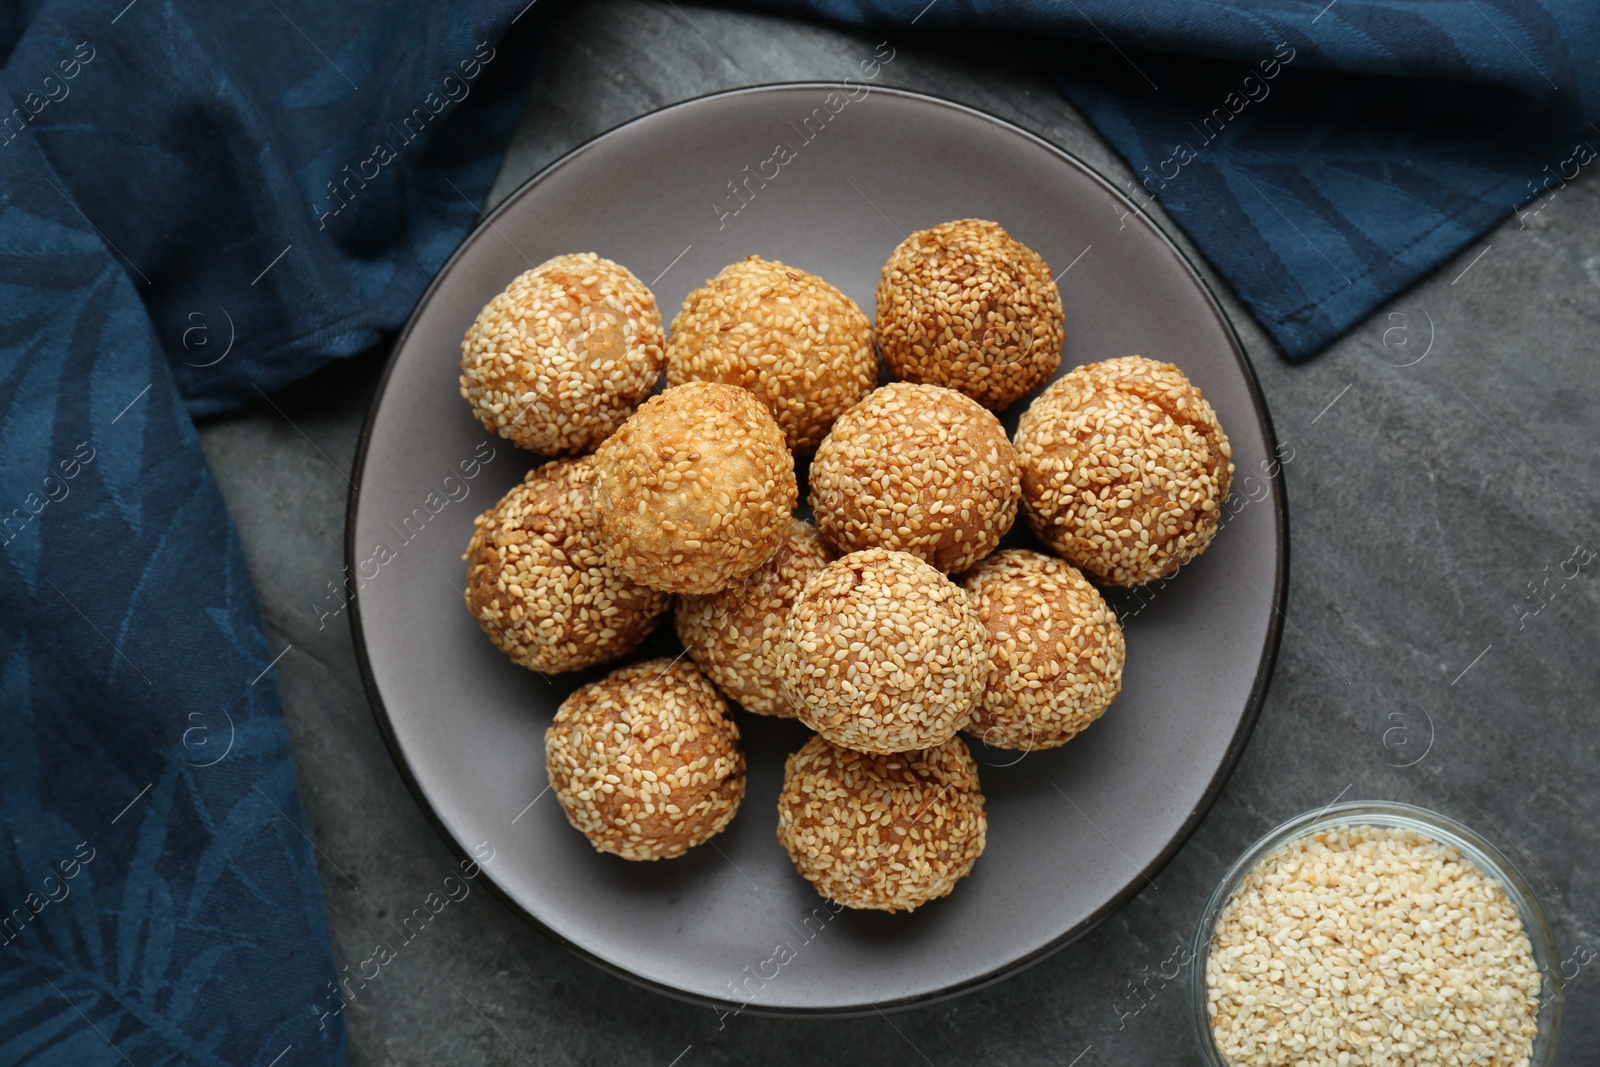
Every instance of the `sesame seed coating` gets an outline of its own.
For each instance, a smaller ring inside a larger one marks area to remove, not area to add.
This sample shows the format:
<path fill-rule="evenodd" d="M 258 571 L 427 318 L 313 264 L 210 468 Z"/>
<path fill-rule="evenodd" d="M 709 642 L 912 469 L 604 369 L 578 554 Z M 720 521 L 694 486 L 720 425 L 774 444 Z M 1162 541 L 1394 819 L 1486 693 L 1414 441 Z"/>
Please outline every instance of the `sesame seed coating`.
<path fill-rule="evenodd" d="M 997 223 L 964 218 L 911 234 L 893 252 L 883 269 L 876 295 L 876 339 L 893 374 L 902 380 L 945 386 L 963 392 L 991 410 L 1001 410 L 1048 379 L 1060 364 L 1065 325 L 1060 295 L 1047 263 L 1035 252 L 1014 239 Z"/>
<path fill-rule="evenodd" d="M 1063 745 L 1099 718 L 1120 694 L 1126 642 L 1116 616 L 1098 591 L 1069 563 L 1035 552 L 1013 548 L 991 556 L 959 579 L 988 634 L 987 647 L 991 668 L 986 689 L 967 731 L 992 747 L 1029 751 Z"/>
<path fill-rule="evenodd" d="M 1015 521 L 1020 494 L 1020 469 L 1016 453 L 997 417 L 969 397 L 938 386 L 894 382 L 875 391 L 840 418 L 819 449 L 811 467 L 809 500 L 822 536 L 843 552 L 876 547 L 912 553 L 946 573 L 964 570 L 992 552 Z"/>
<path fill-rule="evenodd" d="M 462 340 L 460 391 L 485 427 L 538 454 L 556 456 L 589 453 L 618 427 L 655 388 L 664 360 L 664 337 L 655 300 L 647 287 L 622 266 L 591 253 L 558 256 L 518 276 L 482 310 Z"/>
<path fill-rule="evenodd" d="M 946 896 L 971 870 L 986 844 L 986 818 L 976 762 L 959 736 L 927 750 L 872 755 L 840 747 L 821 737 L 814 737 L 787 759 L 776 834 L 798 870 L 825 898 L 851 908 L 909 912 L 927 901 Z"/>
<path fill-rule="evenodd" d="M 985 631 L 965 593 L 932 566 L 906 553 L 870 548 L 844 556 L 815 573 L 791 609 L 779 649 L 780 684 L 802 723 L 839 745 L 868 752 L 889 753 L 940 746 L 966 725 L 979 699 L 989 671 Z"/>
<path fill-rule="evenodd" d="M 668 592 L 703 594 L 716 592 L 746 576 L 771 557 L 788 535 L 790 517 L 798 496 L 793 459 L 768 408 L 746 390 L 718 383 L 693 382 L 670 388 L 647 401 L 596 453 L 596 513 L 610 563 L 636 581 Z"/>
<path fill-rule="evenodd" d="M 770 407 L 794 453 L 811 454 L 836 419 L 871 390 L 878 379 L 871 323 L 853 300 L 817 276 L 777 262 L 753 256 L 731 265 L 689 295 L 672 323 L 666 358 L 667 381 L 670 386 L 693 380 L 717 381 L 747 389 Z"/>
<path fill-rule="evenodd" d="M 774 555 L 755 572 L 718 593 L 703 596 L 685 595 L 678 598 L 674 623 L 679 638 L 702 670 L 726 695 L 752 713 L 794 718 L 796 711 L 783 695 L 778 680 L 778 652 L 780 639 L 791 608 L 809 579 L 835 557 L 810 524 L 792 518 L 789 536 Z"/>
<path fill-rule="evenodd" d="M 1078 367 L 1054 382 L 1023 414 L 1014 440 L 1021 460 L 1023 505 L 1029 525 L 1042 541 L 1097 581 L 1134 587 L 1167 576 L 1203 552 L 1216 532 L 1233 473 L 1230 444 L 1210 404 L 1178 367 L 1133 355 Z"/>
<path fill-rule="evenodd" d="M 1520 913 L 1499 885 L 1457 850 L 1411 830 L 1353 825 L 1294 839 L 1264 857 L 1245 878 L 1218 916 L 1206 965 L 1206 996 L 1213 1037 L 1226 1062 L 1244 1067 L 1380 1067 L 1527 1067 L 1538 1025 L 1541 978 Z"/>
<path fill-rule="evenodd" d="M 547 771 L 553 791 L 572 825 L 586 835 L 595 848 L 633 861 L 676 857 L 720 832 L 736 813 L 745 790 L 745 760 L 738 746 L 739 732 L 723 699 L 692 663 L 659 658 L 619 668 L 605 678 L 578 689 L 562 703 L 545 735 Z"/>
<path fill-rule="evenodd" d="M 592 506 L 593 460 L 586 458 L 553 461 L 531 471 L 492 508 L 476 518 L 468 552 L 466 606 L 496 646 L 520 665 L 536 671 L 554 672 L 578 670 L 626 654 L 640 644 L 670 607 L 670 596 L 631 581 L 604 561 Z"/>

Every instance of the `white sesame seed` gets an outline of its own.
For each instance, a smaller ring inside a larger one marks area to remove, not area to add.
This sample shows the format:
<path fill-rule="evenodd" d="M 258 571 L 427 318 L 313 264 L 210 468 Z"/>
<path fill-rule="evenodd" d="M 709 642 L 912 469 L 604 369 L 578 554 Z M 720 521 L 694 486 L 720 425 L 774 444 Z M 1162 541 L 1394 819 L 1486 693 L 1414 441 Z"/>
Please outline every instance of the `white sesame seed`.
<path fill-rule="evenodd" d="M 970 871 L 985 847 L 987 826 L 976 763 L 959 736 L 931 749 L 888 755 L 863 753 L 839 747 L 822 737 L 814 737 L 786 761 L 784 785 L 779 799 L 777 836 L 801 874 L 826 898 L 852 908 L 890 911 L 909 910 L 947 894 Z"/>
<path fill-rule="evenodd" d="M 462 340 L 460 391 L 487 428 L 541 455 L 558 456 L 588 452 L 611 434 L 654 389 L 664 362 L 664 337 L 654 297 L 626 268 L 589 252 L 556 257 L 518 276 L 483 309 Z"/>
<path fill-rule="evenodd" d="M 992 410 L 1001 410 L 1048 379 L 1060 363 L 1064 332 L 1062 304 L 1049 268 L 1036 252 L 1012 238 L 998 223 L 964 218 L 912 234 L 896 248 L 884 266 L 876 295 L 876 339 L 893 374 L 906 381 L 946 386 L 961 391 Z"/>
<path fill-rule="evenodd" d="M 1352 825 L 1293 839 L 1261 859 L 1245 877 L 1218 916 L 1206 965 L 1207 1006 L 1216 1043 L 1226 1061 L 1243 1067 L 1277 1067 L 1287 1061 L 1312 1067 L 1438 1064 L 1442 1067 L 1527 1067 L 1536 1027 L 1541 979 L 1520 914 L 1500 886 L 1454 849 L 1407 829 Z"/>
<path fill-rule="evenodd" d="M 770 407 L 792 451 L 803 456 L 812 453 L 835 420 L 871 390 L 878 376 L 870 322 L 851 299 L 819 277 L 778 262 L 751 256 L 727 267 L 689 295 L 673 321 L 665 362 L 669 386 L 695 380 L 716 381 L 748 389 Z"/>
<path fill-rule="evenodd" d="M 1139 585 L 1168 576 L 1206 549 L 1219 526 L 1220 502 L 1227 498 L 1233 471 L 1230 445 L 1210 405 L 1178 367 L 1133 355 L 1078 367 L 1054 382 L 1022 414 L 1015 439 L 1022 470 L 1022 503 L 1030 528 L 1053 550 L 1098 581 L 1116 585 Z"/>
<path fill-rule="evenodd" d="M 780 685 L 803 723 L 839 745 L 884 754 L 940 745 L 966 725 L 984 688 L 989 669 L 984 629 L 964 592 L 930 565 L 906 553 L 871 548 L 842 557 L 813 574 L 790 612 L 779 647 Z"/>
<path fill-rule="evenodd" d="M 723 699 L 692 663 L 661 658 L 628 666 L 575 691 L 559 708 L 545 736 L 547 772 L 552 789 L 572 825 L 586 836 L 596 849 L 636 861 L 676 857 L 720 832 L 736 814 L 745 789 L 745 761 L 738 747 L 739 732 Z"/>
<path fill-rule="evenodd" d="M 468 561 L 465 600 L 470 612 L 495 644 L 518 664 L 535 671 L 558 672 L 585 668 L 631 652 L 655 627 L 670 606 L 670 596 L 630 580 L 604 561 L 592 507 L 593 460 L 588 458 L 553 461 L 531 471 L 493 507 L 475 519 L 473 536 L 464 557 Z"/>
<path fill-rule="evenodd" d="M 633 580 L 668 592 L 712 594 L 752 573 L 776 551 L 789 533 L 789 518 L 798 496 L 793 460 L 782 433 L 765 405 L 744 389 L 718 383 L 692 382 L 668 389 L 646 402 L 596 453 L 595 501 L 598 528 L 606 547 L 608 561 Z"/>
<path fill-rule="evenodd" d="M 818 450 L 810 470 L 810 502 L 821 534 L 842 552 L 877 547 L 912 553 L 944 572 L 963 571 L 993 550 L 1014 522 L 1021 490 L 1018 458 L 997 417 L 967 396 L 939 386 L 893 383 L 876 390 L 839 419 Z"/>

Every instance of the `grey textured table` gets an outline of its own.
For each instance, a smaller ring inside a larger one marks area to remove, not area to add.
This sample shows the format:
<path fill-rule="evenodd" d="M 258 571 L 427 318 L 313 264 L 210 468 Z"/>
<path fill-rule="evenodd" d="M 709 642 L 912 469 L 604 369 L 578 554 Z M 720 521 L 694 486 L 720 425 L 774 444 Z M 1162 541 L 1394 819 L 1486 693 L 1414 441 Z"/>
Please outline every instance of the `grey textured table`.
<path fill-rule="evenodd" d="M 1570 976 L 1561 1064 L 1600 1063 L 1600 956 L 1600 887 L 1594 695 L 1600 691 L 1600 562 L 1565 581 L 1549 579 L 1581 544 L 1600 548 L 1600 382 L 1591 340 L 1600 324 L 1600 184 L 1583 178 L 1522 224 L 1512 219 L 1305 366 L 1287 365 L 1213 274 L 1207 273 L 1242 335 L 1291 458 L 1273 489 L 1290 497 L 1292 576 L 1283 649 L 1259 725 L 1235 775 L 1192 840 L 1146 891 L 1081 940 L 1019 976 L 952 1002 L 880 1018 L 833 1022 L 732 1018 L 642 992 L 568 955 L 480 890 L 444 912 L 347 1007 L 356 1064 L 901 1064 L 1156 1064 L 1196 1062 L 1182 982 L 1160 979 L 1210 889 L 1239 851 L 1282 819 L 1342 797 L 1402 799 L 1448 813 L 1484 832 L 1519 863 L 1552 917 Z M 204 427 L 201 437 L 240 528 L 274 645 L 294 645 L 277 667 L 340 959 L 357 961 L 436 885 L 452 858 L 403 785 L 367 708 L 345 619 L 320 624 L 316 606 L 341 573 L 346 477 L 382 362 L 369 358 L 334 367 L 265 403 Z M 524 120 L 491 195 L 492 202 L 572 146 L 635 115 L 684 98 L 745 83 L 845 77 L 881 38 L 748 13 L 630 0 L 593 0 L 563 11 L 550 28 Z M 898 33 L 882 82 L 940 94 L 999 114 L 1072 151 L 1120 185 L 1131 173 L 1004 37 Z"/>

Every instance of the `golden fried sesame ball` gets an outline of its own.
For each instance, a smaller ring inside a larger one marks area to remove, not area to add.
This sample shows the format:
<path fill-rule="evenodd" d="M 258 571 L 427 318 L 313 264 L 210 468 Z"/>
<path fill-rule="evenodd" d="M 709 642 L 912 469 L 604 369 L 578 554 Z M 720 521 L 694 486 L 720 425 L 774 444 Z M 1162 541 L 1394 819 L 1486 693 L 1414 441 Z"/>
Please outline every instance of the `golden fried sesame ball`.
<path fill-rule="evenodd" d="M 1053 383 L 1022 415 L 1015 440 L 1022 467 L 1023 504 L 1028 522 L 1037 536 L 1071 563 L 1101 582 L 1132 587 L 1168 576 L 1204 550 L 1215 533 L 1232 477 L 1231 447 L 1209 403 L 1178 367 L 1133 355 L 1078 367 Z"/>
<path fill-rule="evenodd" d="M 878 376 L 871 324 L 853 300 L 814 274 L 751 255 L 728 267 L 688 296 L 673 323 L 665 361 L 669 386 L 693 380 L 716 381 L 748 389 L 770 407 L 792 451 L 806 456 L 812 453 L 835 420 L 873 388 Z"/>
<path fill-rule="evenodd" d="M 536 453 L 553 456 L 588 453 L 611 434 L 655 388 L 664 360 L 664 338 L 655 299 L 646 286 L 622 266 L 591 253 L 558 256 L 518 276 L 482 310 L 462 341 L 460 391 L 485 427 Z"/>
<path fill-rule="evenodd" d="M 587 457 L 549 462 L 531 471 L 494 506 L 475 519 L 473 535 L 464 558 L 468 561 L 466 599 L 468 609 L 496 646 L 518 664 L 541 673 L 579 670 L 629 653 L 643 641 L 670 607 L 670 596 L 632 581 L 605 562 L 594 519 L 592 497 L 593 459 Z"/>
<path fill-rule="evenodd" d="M 989 675 L 986 634 L 965 593 L 937 569 L 907 553 L 870 548 L 844 556 L 815 573 L 791 609 L 779 647 L 779 675 L 783 694 L 793 705 L 801 722 L 835 743 L 865 752 L 890 753 L 941 745 L 967 724 Z"/>
<path fill-rule="evenodd" d="M 815 736 L 788 758 L 779 804 L 778 837 L 800 873 L 825 898 L 851 908 L 890 911 L 910 910 L 946 894 L 970 871 L 986 844 L 986 815 L 975 762 L 962 740 L 957 736 L 934 748 L 891 754 L 867 754 L 844 748 Z"/>
<path fill-rule="evenodd" d="M 961 391 L 992 410 L 1000 410 L 1046 381 L 1060 364 L 1065 324 L 1059 292 L 1044 259 L 993 222 L 964 218 L 914 233 L 895 249 L 883 269 L 876 295 L 876 338 L 892 374 L 907 381 L 946 386 Z"/>
<path fill-rule="evenodd" d="M 693 382 L 670 388 L 646 402 L 596 453 L 596 511 L 609 562 L 636 581 L 669 592 L 704 594 L 716 592 L 756 570 L 783 544 L 798 494 L 793 459 L 768 408 L 746 390 L 718 383 Z"/>
<path fill-rule="evenodd" d="M 1126 646 L 1120 624 L 1100 593 L 1074 567 L 1058 559 L 1028 550 L 1006 550 L 991 556 L 960 579 L 986 631 L 990 670 L 987 686 L 967 731 L 992 747 L 1029 751 L 1062 745 L 1098 719 L 1115 700 L 1121 688 Z"/>
<path fill-rule="evenodd" d="M 685 595 L 678 598 L 675 619 L 676 634 L 699 666 L 722 691 L 748 711 L 764 715 L 794 718 L 796 711 L 782 694 L 778 679 L 778 647 L 791 606 L 811 577 L 835 557 L 810 524 L 793 518 L 788 537 L 775 554 L 755 572 L 718 593 L 703 596 Z"/>
<path fill-rule="evenodd" d="M 912 553 L 944 572 L 962 571 L 993 551 L 1014 522 L 1020 495 L 1020 470 L 1016 454 L 998 418 L 967 396 L 938 386 L 893 383 L 878 389 L 844 415 L 825 439 L 811 466 L 809 500 L 822 535 L 842 552 L 877 547 Z"/>
<path fill-rule="evenodd" d="M 627 666 L 575 691 L 559 708 L 545 736 L 548 779 L 568 819 L 598 849 L 633 861 L 676 857 L 720 832 L 735 815 L 745 791 L 745 760 L 738 746 L 739 732 L 722 697 L 692 663 L 658 658 Z"/>

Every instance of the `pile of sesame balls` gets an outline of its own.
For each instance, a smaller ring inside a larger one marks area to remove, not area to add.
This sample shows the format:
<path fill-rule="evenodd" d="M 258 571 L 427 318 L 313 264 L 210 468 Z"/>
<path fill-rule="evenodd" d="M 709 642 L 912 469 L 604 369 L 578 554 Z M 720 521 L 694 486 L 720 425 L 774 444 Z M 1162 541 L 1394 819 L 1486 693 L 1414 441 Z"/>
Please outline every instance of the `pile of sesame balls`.
<path fill-rule="evenodd" d="M 1120 693 L 1126 645 L 1117 619 L 1096 585 L 1136 586 L 1166 577 L 1204 550 L 1215 533 L 1233 470 L 1228 442 L 1211 407 L 1178 367 L 1137 356 L 1108 359 L 1063 374 L 1029 405 L 1012 440 L 996 417 L 1058 371 L 1065 332 L 1061 298 L 1046 262 L 995 223 L 965 218 L 910 235 L 882 268 L 875 320 L 816 274 L 750 255 L 689 294 L 666 334 L 651 291 L 623 266 L 592 253 L 558 256 L 519 276 L 486 306 L 463 338 L 460 390 L 486 428 L 547 459 L 474 523 L 465 604 L 495 646 L 535 672 L 578 671 L 631 654 L 669 613 L 688 657 L 632 663 L 574 691 L 545 733 L 549 781 L 568 819 L 598 850 L 636 861 L 677 857 L 725 828 L 743 800 L 745 767 L 732 701 L 748 713 L 796 719 L 815 734 L 787 760 L 776 833 L 799 873 L 827 898 L 852 908 L 905 911 L 947 894 L 983 853 L 987 823 L 976 762 L 961 732 L 989 746 L 1027 752 L 1063 745 L 1101 717 Z M 1020 509 L 1047 552 L 1000 547 Z M 809 522 L 800 517 L 796 457 L 809 461 Z M 878 387 L 880 354 L 897 381 Z"/>

